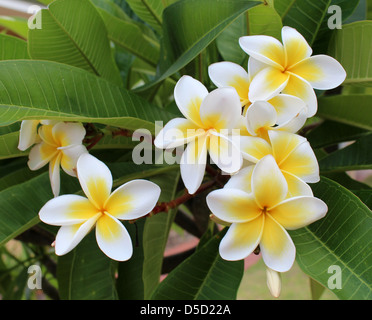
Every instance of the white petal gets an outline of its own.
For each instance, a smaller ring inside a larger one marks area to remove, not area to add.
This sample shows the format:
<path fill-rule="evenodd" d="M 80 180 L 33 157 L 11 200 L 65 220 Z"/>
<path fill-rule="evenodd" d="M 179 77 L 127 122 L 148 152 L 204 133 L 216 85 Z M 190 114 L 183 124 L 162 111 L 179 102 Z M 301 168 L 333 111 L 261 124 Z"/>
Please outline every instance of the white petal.
<path fill-rule="evenodd" d="M 221 257 L 226 260 L 233 261 L 240 260 L 245 258 L 251 254 L 257 247 L 260 241 L 262 235 L 264 224 L 264 215 L 260 215 L 260 216 L 253 220 L 245 223 L 235 223 L 230 226 L 226 234 L 223 238 L 220 243 L 219 250 Z"/>
<path fill-rule="evenodd" d="M 200 116 L 203 123 L 204 128 L 208 129 L 213 128 L 217 130 L 226 130 L 235 128 L 240 119 L 241 113 L 241 106 L 240 99 L 235 89 L 227 87 L 216 89 L 207 95 L 203 101 L 200 108 Z"/>
<path fill-rule="evenodd" d="M 280 125 L 276 127 L 275 126 L 275 130 L 280 130 L 292 133 L 296 133 L 297 132 L 303 127 L 307 120 L 307 110 L 308 109 L 304 108 L 294 117 L 286 122 L 284 122 Z"/>
<path fill-rule="evenodd" d="M 285 63 L 285 57 L 283 45 L 278 40 L 273 37 L 262 35 L 255 35 L 253 36 L 244 36 L 239 39 L 239 43 L 242 49 L 249 55 L 255 59 L 280 69 L 282 69 Z"/>
<path fill-rule="evenodd" d="M 279 94 L 273 98 L 268 101 L 275 109 L 277 113 L 277 124 L 280 125 L 287 122 L 297 116 L 303 109 L 307 109 L 306 103 L 301 99 L 295 96 L 284 94 Z"/>
<path fill-rule="evenodd" d="M 200 118 L 200 109 L 201 103 L 206 96 L 208 95 L 208 91 L 202 83 L 195 79 L 189 76 L 182 76 L 180 80 L 177 83 L 174 90 L 174 95 L 175 101 L 179 109 L 184 116 L 188 119 L 193 122 L 198 126 L 201 127 L 202 125 Z"/>
<path fill-rule="evenodd" d="M 254 163 L 256 163 L 265 156 L 269 154 L 272 154 L 272 149 L 270 145 L 267 141 L 263 139 L 258 137 L 242 136 L 241 138 L 240 136 L 241 146 L 241 151 L 244 158 Z"/>
<path fill-rule="evenodd" d="M 30 147 L 37 142 L 38 138 L 37 132 L 37 128 L 40 122 L 39 120 L 25 120 L 21 122 L 20 133 L 18 148 L 19 150 L 24 151 Z"/>
<path fill-rule="evenodd" d="M 61 162 L 61 166 L 64 171 L 71 176 L 76 177 L 76 172 L 77 162 L 79 158 L 82 154 L 89 153 L 84 145 L 80 144 L 81 145 L 72 145 L 68 147 L 61 149 L 62 155 Z"/>
<path fill-rule="evenodd" d="M 278 272 L 285 272 L 289 270 L 292 266 L 294 262 L 296 253 L 296 249 L 294 245 L 292 240 L 286 230 L 276 221 L 269 215 L 271 214 L 266 214 L 265 217 L 264 229 L 260 243 L 260 248 L 264 262 L 270 268 Z"/>
<path fill-rule="evenodd" d="M 212 132 L 210 136 L 209 146 L 208 150 L 212 161 L 224 172 L 229 173 L 234 173 L 238 171 L 242 166 L 243 158 L 239 148 L 240 142 L 240 136 L 235 136 L 227 137 L 216 132 Z"/>
<path fill-rule="evenodd" d="M 288 73 L 284 73 L 280 70 L 276 68 L 269 66 L 259 72 L 253 79 L 250 85 L 249 92 L 249 99 L 251 102 L 260 101 L 266 101 L 274 97 L 284 90 L 288 83 L 290 76 Z"/>
<path fill-rule="evenodd" d="M 290 69 L 290 73 L 291 72 L 302 78 L 306 80 L 311 84 L 313 88 L 323 90 L 327 90 L 332 89 L 337 87 L 343 83 L 346 77 L 346 72 L 342 66 L 338 61 L 331 57 L 326 55 L 317 55 L 309 58 L 301 62 L 294 67 Z"/>
<path fill-rule="evenodd" d="M 267 67 L 267 64 L 263 63 L 262 62 L 251 57 L 248 60 L 248 71 L 250 83 L 252 80 L 259 72 Z"/>
<path fill-rule="evenodd" d="M 88 153 L 84 153 L 86 154 L 81 155 L 77 163 L 77 172 L 79 181 L 82 188 L 85 194 L 88 198 L 98 209 L 102 209 L 104 204 L 109 197 L 111 193 L 112 185 L 113 181 L 111 173 L 107 166 L 104 163 Z"/>
<path fill-rule="evenodd" d="M 87 198 L 77 195 L 62 195 L 48 201 L 41 209 L 39 213 L 40 220 L 47 224 L 58 226 L 62 226 L 78 224 L 82 223 L 94 217 L 98 213 L 97 209 L 93 206 Z"/>
<path fill-rule="evenodd" d="M 256 200 L 259 205 L 263 208 L 269 208 L 277 204 L 285 199 L 287 195 L 288 190 L 288 186 L 286 181 L 275 160 L 272 155 L 267 155 L 258 162 L 255 167 L 253 171 L 252 178 L 252 190 Z"/>
<path fill-rule="evenodd" d="M 236 189 L 241 190 L 247 193 L 251 193 L 252 192 L 251 185 L 251 179 L 254 167 L 254 165 L 250 165 L 242 169 L 237 173 L 234 175 L 232 175 L 228 182 L 225 184 L 224 189 Z"/>
<path fill-rule="evenodd" d="M 318 104 L 316 95 L 310 83 L 307 81 L 299 77 L 295 74 L 292 73 L 286 86 L 283 90 L 283 94 L 284 93 L 295 96 L 301 99 L 306 103 L 307 109 L 307 116 L 310 117 L 314 116 L 317 112 Z"/>
<path fill-rule="evenodd" d="M 72 123 L 60 122 L 53 126 L 52 133 L 55 141 L 58 142 L 59 147 L 64 147 L 72 145 L 77 145 L 81 144 L 85 136 L 86 132 L 84 126 L 80 123 Z"/>
<path fill-rule="evenodd" d="M 218 87 L 231 87 L 235 88 L 242 102 L 243 101 L 247 101 L 250 81 L 247 71 L 239 65 L 231 62 L 224 61 L 212 64 L 208 67 L 209 76 L 213 83 Z"/>
<path fill-rule="evenodd" d="M 256 136 L 261 128 L 265 128 L 268 129 L 276 124 L 277 120 L 277 114 L 275 109 L 270 103 L 263 101 L 256 101 L 249 107 L 246 113 L 246 123 L 248 131 L 251 135 Z"/>
<path fill-rule="evenodd" d="M 121 222 L 114 217 L 107 214 L 103 214 L 98 220 L 96 224 L 96 237 L 98 245 L 103 252 L 110 258 L 114 260 L 121 261 L 125 261 L 131 258 L 133 251 L 132 242 L 130 236 L 128 232 Z"/>
<path fill-rule="evenodd" d="M 58 151 L 55 147 L 49 145 L 46 143 L 42 142 L 32 147 L 29 154 L 29 158 L 28 165 L 31 171 L 32 170 L 37 170 L 46 165 L 52 159 L 57 155 Z"/>
<path fill-rule="evenodd" d="M 296 29 L 286 26 L 282 27 L 282 39 L 286 55 L 286 64 L 288 68 L 303 60 L 311 56 L 312 52 L 311 48 L 305 39 Z"/>
<path fill-rule="evenodd" d="M 253 196 L 252 195 L 238 189 L 223 188 L 223 189 L 216 190 L 209 193 L 206 199 L 208 207 L 216 217 L 224 221 L 232 223 L 241 223 L 250 221 L 255 219 L 261 214 L 262 210 L 258 206 Z"/>
<path fill-rule="evenodd" d="M 157 203 L 161 192 L 160 187 L 154 183 L 146 180 L 137 179 L 126 183 L 117 189 L 112 193 L 104 206 L 108 213 L 118 219 L 123 220 L 131 220 L 139 218 L 151 212 Z"/>
<path fill-rule="evenodd" d="M 184 183 L 189 193 L 189 194 L 193 194 L 197 191 L 201 184 L 204 176 L 207 158 L 207 136 L 202 136 L 188 144 L 181 158 L 180 167 L 181 176 Z"/>
<path fill-rule="evenodd" d="M 100 213 L 85 222 L 81 224 L 62 226 L 57 233 L 55 244 L 55 251 L 56 255 L 62 255 L 66 254 L 75 248 L 81 241 L 91 230 L 94 226 L 101 213 Z"/>
<path fill-rule="evenodd" d="M 310 196 L 300 196 L 287 199 L 280 203 L 276 206 L 274 208 L 270 208 L 270 213 L 275 220 L 285 228 L 289 230 L 292 230 L 304 227 L 322 218 L 326 215 L 328 209 L 326 204 L 321 200 L 317 198 Z"/>
<path fill-rule="evenodd" d="M 168 122 L 156 137 L 154 143 L 157 148 L 162 149 L 175 148 L 189 142 L 193 140 L 197 137 L 205 133 L 205 131 L 196 125 L 191 121 L 187 119 L 181 118 L 175 118 Z"/>
<path fill-rule="evenodd" d="M 58 197 L 60 190 L 60 163 L 62 155 L 63 154 L 59 154 L 51 160 L 49 164 L 49 176 L 54 197 Z"/>

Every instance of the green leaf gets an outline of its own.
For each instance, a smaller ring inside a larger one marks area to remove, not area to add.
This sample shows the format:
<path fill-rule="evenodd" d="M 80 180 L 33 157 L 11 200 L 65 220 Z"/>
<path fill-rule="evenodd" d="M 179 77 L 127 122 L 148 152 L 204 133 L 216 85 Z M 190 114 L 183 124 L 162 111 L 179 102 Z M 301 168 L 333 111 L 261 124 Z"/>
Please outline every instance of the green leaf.
<path fill-rule="evenodd" d="M 143 255 L 144 253 L 143 270 L 144 296 L 145 299 L 149 299 L 160 280 L 161 271 L 165 247 L 168 239 L 169 231 L 175 216 L 177 210 L 171 210 L 168 212 L 162 212 L 146 220 L 143 233 Z M 175 198 L 179 177 L 179 170 L 178 170 L 169 174 L 155 177 L 151 180 L 160 186 L 162 190 L 159 202 L 169 202 Z"/>
<path fill-rule="evenodd" d="M 330 146 L 341 142 L 345 142 L 352 141 L 364 135 L 369 132 L 367 130 L 333 121 L 325 121 L 314 129 L 309 132 L 306 136 L 312 147 L 313 148 L 320 148 Z"/>
<path fill-rule="evenodd" d="M 21 39 L 3 34 L 0 34 L 0 60 L 9 60 L 28 59 L 29 57 L 27 50 L 27 43 Z"/>
<path fill-rule="evenodd" d="M 94 232 L 92 232 L 82 240 L 76 248 L 66 255 L 58 257 L 57 274 L 59 291 L 61 299 L 66 300 L 113 300 L 117 299 L 117 293 L 115 287 L 115 275 L 114 268 L 116 262 L 107 257 L 99 248 L 96 241 Z"/>
<path fill-rule="evenodd" d="M 41 13 L 42 29 L 37 28 L 29 30 L 28 43 L 30 56 L 34 59 L 41 60 L 49 60 L 75 66 L 91 72 L 108 80 L 118 85 L 122 85 L 122 81 L 117 67 L 111 54 L 110 45 L 105 25 L 95 7 L 91 4 L 89 0 L 57 0 L 49 5 L 49 9 L 42 9 Z"/>
<path fill-rule="evenodd" d="M 259 5 L 248 10 L 244 16 L 244 14 L 240 16 L 227 28 L 220 34 L 216 40 L 217 46 L 224 60 L 234 62 L 241 65 L 247 55 L 241 48 L 238 41 L 240 37 L 248 35 L 265 35 L 272 36 L 280 40 L 281 36 L 282 23 L 280 17 L 275 10 L 275 9 L 267 5 Z"/>
<path fill-rule="evenodd" d="M 0 83 L 0 127 L 25 119 L 58 119 L 64 121 L 94 122 L 135 130 L 141 128 L 155 132 L 155 121 L 168 121 L 174 117 L 167 112 L 153 106 L 146 101 L 131 93 L 113 84 L 86 71 L 74 67 L 52 62 L 36 61 L 20 61 L 16 63 L 9 61 L 0 62 L 0 72 L 1 76 Z"/>
<path fill-rule="evenodd" d="M 329 54 L 339 61 L 347 72 L 347 76 L 344 85 L 355 85 L 372 86 L 372 65 L 370 62 L 371 59 L 369 54 L 372 46 L 372 21 L 359 21 L 361 22 L 356 22 L 343 26 L 343 28 L 335 32 L 329 47 Z"/>
<path fill-rule="evenodd" d="M 18 148 L 19 136 L 19 132 L 14 132 L 12 133 L 6 134 L 0 136 L 0 160 L 3 159 L 18 157 L 27 155 L 29 153 L 26 151 L 20 151 Z"/>
<path fill-rule="evenodd" d="M 282 17 L 283 25 L 293 27 L 302 34 L 311 46 L 315 41 L 321 25 L 327 13 L 328 8 L 331 2 L 330 0 L 320 0 L 316 1 L 306 0 L 275 0 L 274 3 L 275 8 L 281 17 Z"/>
<path fill-rule="evenodd" d="M 306 227 L 289 232 L 296 246 L 296 258 L 302 270 L 324 286 L 328 288 L 328 281 L 333 273 L 328 273 L 329 267 L 335 265 L 341 267 L 341 289 L 331 290 L 341 299 L 365 299 L 370 300 L 372 296 L 372 275 L 369 271 L 372 263 L 372 241 L 370 236 L 372 231 L 372 212 L 352 193 L 332 180 L 322 177 L 320 182 L 312 186 L 314 195 L 324 201 L 328 207 L 328 213 L 324 218 Z"/>
<path fill-rule="evenodd" d="M 367 190 L 353 190 L 352 192 L 365 204 L 372 210 L 372 188 L 371 188 Z"/>
<path fill-rule="evenodd" d="M 323 158 L 319 161 L 319 165 L 321 172 L 334 171 L 346 171 L 355 170 L 372 169 L 372 133 L 371 133 L 360 138 L 355 142 L 348 146 L 342 149 L 336 151 Z"/>
<path fill-rule="evenodd" d="M 372 95 L 366 95 L 353 94 L 349 95 L 338 95 L 318 98 L 319 106 L 317 116 L 322 117 L 322 118 L 339 122 L 361 128 L 368 130 L 372 130 Z"/>
<path fill-rule="evenodd" d="M 168 274 L 167 276 L 159 285 L 151 298 L 155 300 L 231 300 L 236 299 L 237 292 L 244 272 L 244 264 L 243 260 L 233 262 L 224 260 L 220 257 L 218 249 L 220 241 L 226 230 L 224 230 L 215 236 L 188 258 Z"/>
<path fill-rule="evenodd" d="M 229 25 L 244 12 L 261 3 L 256 1 L 228 0 L 181 0 L 166 8 L 163 15 L 163 41 L 158 76 L 154 81 L 136 90 L 143 91 L 157 84 L 175 73 L 185 66 L 190 62 L 200 53 Z"/>
<path fill-rule="evenodd" d="M 4 27 L 7 30 L 9 30 L 15 33 L 25 39 L 27 39 L 28 35 L 28 20 L 24 18 L 20 17 L 16 17 L 0 16 L 0 26 Z"/>
<path fill-rule="evenodd" d="M 156 31 L 161 32 L 162 24 L 162 14 L 165 6 L 164 1 L 152 0 L 127 0 L 127 2 L 136 15 L 156 30 Z"/>
<path fill-rule="evenodd" d="M 156 66 L 159 59 L 160 49 L 159 44 L 145 35 L 138 25 L 137 26 L 134 22 L 122 20 L 101 9 L 98 9 L 106 26 L 109 39 L 129 52 L 153 66 Z"/>

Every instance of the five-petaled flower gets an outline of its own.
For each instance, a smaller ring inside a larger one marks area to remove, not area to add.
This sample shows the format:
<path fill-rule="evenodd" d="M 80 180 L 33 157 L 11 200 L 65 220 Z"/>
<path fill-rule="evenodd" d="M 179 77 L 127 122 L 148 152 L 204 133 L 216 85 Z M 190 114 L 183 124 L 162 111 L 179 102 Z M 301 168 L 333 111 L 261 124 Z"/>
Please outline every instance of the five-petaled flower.
<path fill-rule="evenodd" d="M 280 92 L 299 97 L 307 103 L 308 111 L 308 117 L 314 116 L 317 110 L 317 99 L 313 89 L 327 90 L 332 89 L 340 85 L 346 79 L 346 72 L 338 61 L 331 57 L 326 55 L 318 55 L 312 56 L 312 50 L 303 36 L 293 28 L 285 26 L 282 30 L 282 38 L 283 44 L 278 40 L 272 37 L 263 35 L 245 36 L 239 39 L 240 46 L 250 57 L 250 64 L 252 64 L 256 74 L 249 87 L 249 100 L 253 101 L 262 100 L 266 101 L 275 96 Z"/>
<path fill-rule="evenodd" d="M 49 163 L 49 174 L 52 190 L 55 197 L 59 195 L 60 189 L 60 165 L 67 174 L 72 176 L 76 176 L 76 164 L 78 159 L 82 154 L 87 153 L 87 149 L 82 143 L 86 132 L 84 126 L 80 123 L 74 123 L 56 122 L 58 123 L 42 125 L 38 130 L 38 135 L 40 139 L 40 142 L 33 146 L 30 151 L 28 165 L 31 170 L 37 170 Z"/>
<path fill-rule="evenodd" d="M 271 155 L 267 155 L 254 166 L 251 179 L 245 183 L 250 184 L 249 192 L 234 188 L 232 183 L 219 190 L 213 191 L 207 196 L 207 203 L 213 214 L 222 220 L 233 223 L 220 243 L 219 250 L 221 257 L 226 260 L 240 260 L 245 258 L 259 246 L 264 262 L 269 268 L 278 272 L 284 272 L 289 270 L 293 264 L 296 250 L 292 240 L 286 229 L 291 230 L 303 227 L 323 217 L 327 211 L 327 206 L 323 201 L 312 196 L 301 196 L 287 198 L 288 186 L 284 177 L 275 160 Z"/>
<path fill-rule="evenodd" d="M 224 172 L 233 173 L 239 170 L 242 164 L 242 156 L 240 152 L 238 143 L 234 139 L 234 131 L 239 137 L 240 129 L 244 127 L 244 118 L 241 114 L 241 106 L 239 96 L 233 88 L 219 88 L 209 93 L 203 84 L 189 76 L 183 76 L 178 82 L 174 91 L 175 100 L 179 109 L 186 118 L 176 118 L 168 122 L 155 139 L 155 147 L 163 149 L 175 148 L 188 143 L 182 156 L 180 167 L 182 179 L 190 194 L 195 193 L 201 184 L 204 175 L 208 153 L 215 164 Z"/>
<path fill-rule="evenodd" d="M 75 195 L 62 195 L 47 202 L 39 212 L 40 219 L 45 223 L 61 227 L 57 234 L 55 244 L 55 251 L 57 255 L 63 255 L 74 249 L 90 230 L 96 226 L 96 240 L 101 250 L 112 259 L 120 261 L 128 260 L 132 255 L 133 249 L 130 236 L 125 227 L 119 220 L 135 220 L 151 212 L 159 198 L 161 190 L 156 184 L 145 180 L 134 180 L 124 184 L 111 193 L 113 179 L 110 171 L 106 164 L 87 153 L 80 156 L 77 165 L 78 178 L 86 197 Z"/>

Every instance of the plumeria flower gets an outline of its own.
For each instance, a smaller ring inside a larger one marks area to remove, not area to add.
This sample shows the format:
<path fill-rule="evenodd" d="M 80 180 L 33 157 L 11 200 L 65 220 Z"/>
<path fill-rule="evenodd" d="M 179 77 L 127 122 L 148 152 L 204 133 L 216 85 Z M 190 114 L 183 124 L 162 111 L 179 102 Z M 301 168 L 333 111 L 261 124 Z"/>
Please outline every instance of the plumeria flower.
<path fill-rule="evenodd" d="M 49 163 L 49 174 L 52 190 L 55 197 L 59 195 L 60 189 L 60 165 L 64 171 L 71 176 L 77 176 L 75 171 L 77 161 L 80 155 L 88 151 L 82 143 L 86 132 L 84 126 L 80 123 L 72 123 L 58 122 L 54 124 L 43 125 L 39 128 L 38 132 L 41 142 L 35 145 L 30 151 L 28 165 L 31 170 L 37 170 Z"/>
<path fill-rule="evenodd" d="M 286 181 L 273 156 L 269 155 L 259 161 L 254 167 L 251 178 L 251 192 L 248 193 L 239 189 L 228 188 L 212 191 L 207 197 L 207 203 L 212 213 L 220 219 L 232 223 L 226 234 L 220 242 L 219 251 L 223 259 L 232 261 L 244 259 L 249 255 L 259 246 L 264 261 L 267 267 L 278 272 L 284 272 L 289 270 L 294 262 L 296 249 L 290 236 L 286 230 L 292 230 L 306 226 L 326 215 L 327 205 L 319 199 L 311 196 L 302 196 L 287 198 L 288 186 Z"/>
<path fill-rule="evenodd" d="M 288 117 L 288 113 L 286 119 L 281 119 L 275 108 L 269 102 L 259 101 L 254 102 L 248 110 L 245 116 L 247 129 L 250 135 L 254 136 L 258 136 L 267 140 L 269 130 L 277 130 L 295 133 L 303 127 L 307 119 L 307 109 L 305 104 L 301 99 Z"/>
<path fill-rule="evenodd" d="M 269 142 L 264 139 L 256 137 L 241 137 L 241 150 L 243 157 L 253 163 L 256 163 L 267 155 L 272 155 L 287 182 L 288 186 L 289 196 L 305 195 L 312 196 L 312 190 L 306 183 L 315 183 L 319 181 L 319 166 L 315 155 L 307 139 L 301 136 L 283 131 L 273 130 L 268 131 Z M 247 181 L 247 183 L 241 185 L 243 189 L 249 192 L 250 188 L 250 184 L 249 180 L 253 169 L 245 168 L 230 179 L 234 182 L 234 179 L 238 180 Z"/>
<path fill-rule="evenodd" d="M 312 50 L 302 35 L 293 28 L 286 26 L 282 28 L 282 38 L 283 44 L 275 38 L 263 35 L 245 36 L 239 39 L 240 47 L 253 59 L 250 64 L 255 64 L 255 70 L 260 69 L 250 84 L 249 97 L 250 101 L 262 100 L 266 101 L 277 95 L 280 92 L 299 97 L 307 103 L 308 107 L 308 117 L 315 116 L 317 109 L 317 99 L 313 89 L 327 90 L 332 89 L 342 84 L 346 77 L 346 72 L 338 61 L 331 57 L 326 55 L 318 55 L 312 56 Z"/>
<path fill-rule="evenodd" d="M 57 255 L 63 255 L 73 250 L 88 233 L 95 227 L 96 231 L 96 239 L 99 247 L 111 259 L 122 261 L 128 260 L 132 255 L 133 250 L 130 236 L 124 226 L 119 220 L 132 220 L 140 218 L 152 211 L 159 198 L 161 190 L 156 184 L 145 180 L 134 180 L 126 183 L 111 193 L 113 179 L 110 171 L 104 163 L 89 154 L 82 154 L 77 163 L 78 178 L 86 197 L 75 195 L 62 195 L 47 202 L 39 212 L 40 219 L 45 223 L 56 226 L 61 226 L 56 236 L 55 245 L 55 251 Z"/>
<path fill-rule="evenodd" d="M 177 106 L 185 118 L 176 118 L 167 123 L 157 136 L 154 143 L 157 148 L 164 149 L 171 149 L 187 144 L 186 148 L 182 155 L 180 166 L 182 179 L 190 194 L 195 193 L 202 182 L 205 170 L 208 152 L 213 162 L 222 170 L 227 173 L 237 172 L 242 166 L 242 156 L 239 149 L 239 142 L 234 142 L 234 136 L 239 140 L 240 128 L 244 128 L 244 118 L 241 114 L 241 106 L 239 97 L 234 88 L 219 88 L 209 93 L 203 84 L 189 76 L 183 76 L 178 82 L 174 91 L 174 95 Z"/>
<path fill-rule="evenodd" d="M 24 151 L 36 143 L 38 143 L 41 141 L 39 136 L 38 133 L 38 129 L 39 125 L 50 125 L 58 122 L 51 120 L 23 120 L 21 123 L 19 141 L 18 148 L 19 150 Z"/>
<path fill-rule="evenodd" d="M 250 86 L 253 79 L 260 70 L 257 66 L 261 66 L 253 59 L 251 57 L 248 61 L 248 73 L 244 68 L 237 64 L 227 61 L 215 63 L 209 66 L 208 70 L 209 76 L 213 83 L 218 87 L 231 87 L 235 88 L 240 98 L 241 104 L 244 109 L 244 115 L 250 108 L 251 104 L 257 101 L 267 101 L 273 106 L 277 113 L 277 120 L 279 124 L 285 123 L 292 119 L 297 114 L 302 111 L 303 108 L 307 108 L 306 104 L 298 97 L 286 94 L 278 94 L 273 97 L 268 97 L 268 99 L 254 100 L 251 95 L 249 95 Z"/>

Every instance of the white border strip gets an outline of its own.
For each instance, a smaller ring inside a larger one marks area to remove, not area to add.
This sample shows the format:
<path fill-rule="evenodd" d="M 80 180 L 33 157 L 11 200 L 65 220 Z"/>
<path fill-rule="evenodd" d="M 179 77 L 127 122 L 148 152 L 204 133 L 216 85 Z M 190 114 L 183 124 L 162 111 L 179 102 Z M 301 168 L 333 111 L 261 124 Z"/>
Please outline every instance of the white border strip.
<path fill-rule="evenodd" d="M 9 9 L 24 13 L 29 13 L 29 8 L 36 4 L 25 1 L 17 0 L 0 0 L 0 7 Z M 46 7 L 40 4 L 41 5 L 37 4 L 42 8 L 46 8 Z"/>

